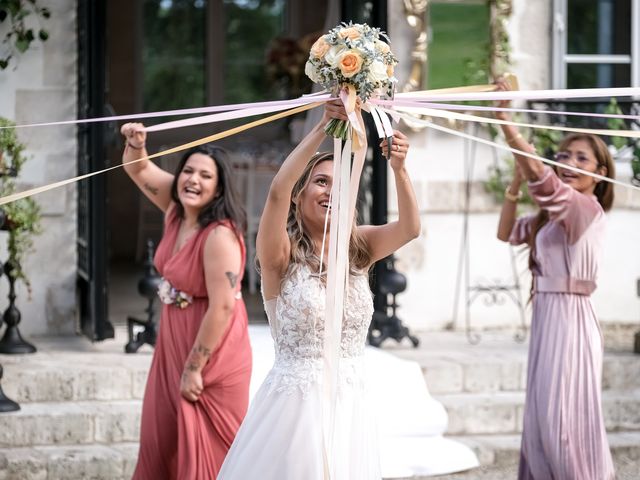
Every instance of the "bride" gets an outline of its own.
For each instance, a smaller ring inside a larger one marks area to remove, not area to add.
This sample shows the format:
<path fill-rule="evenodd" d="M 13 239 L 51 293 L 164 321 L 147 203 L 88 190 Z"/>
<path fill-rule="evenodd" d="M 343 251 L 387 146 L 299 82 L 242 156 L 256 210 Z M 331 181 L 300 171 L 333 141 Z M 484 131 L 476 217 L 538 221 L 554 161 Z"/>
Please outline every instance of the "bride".
<path fill-rule="evenodd" d="M 368 480 L 381 478 L 377 435 L 368 402 L 363 368 L 365 340 L 373 310 L 367 272 L 373 263 L 386 257 L 418 235 L 420 231 L 419 214 L 414 192 L 405 167 L 405 160 L 409 144 L 405 135 L 395 130 L 389 161 L 394 174 L 397 194 L 398 220 L 381 226 L 353 226 L 349 245 L 350 270 L 342 323 L 338 386 L 333 441 L 327 451 L 323 437 L 322 403 L 323 389 L 323 352 L 325 297 L 325 278 L 319 274 L 321 256 L 327 258 L 329 242 L 323 238 L 326 219 L 330 212 L 329 203 L 333 172 L 333 153 L 315 153 L 325 137 L 324 126 L 332 119 L 348 120 L 341 102 L 329 102 L 320 121 L 287 158 L 273 180 L 261 219 L 257 237 L 257 255 L 261 270 L 263 298 L 275 344 L 275 363 L 255 396 L 218 476 L 218 480 Z M 380 146 L 386 153 L 386 140 Z"/>

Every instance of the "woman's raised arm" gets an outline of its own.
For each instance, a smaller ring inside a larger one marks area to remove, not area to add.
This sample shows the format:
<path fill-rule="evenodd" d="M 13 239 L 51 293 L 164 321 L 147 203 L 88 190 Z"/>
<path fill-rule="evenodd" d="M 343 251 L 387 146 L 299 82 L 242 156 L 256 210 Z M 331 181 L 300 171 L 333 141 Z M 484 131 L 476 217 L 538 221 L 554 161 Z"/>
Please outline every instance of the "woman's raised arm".
<path fill-rule="evenodd" d="M 173 180 L 173 175 L 163 170 L 149 160 L 145 160 L 131 164 L 127 163 L 148 156 L 145 144 L 146 140 L 146 133 L 144 130 L 144 125 L 140 123 L 126 123 L 121 128 L 121 132 L 125 139 L 125 148 L 123 154 L 122 161 L 126 172 L 149 200 L 165 213 L 170 204 L 171 200 L 171 187 Z"/>
<path fill-rule="evenodd" d="M 389 160 L 390 165 L 394 174 L 397 195 L 398 213 L 398 220 L 379 226 L 368 225 L 359 227 L 359 230 L 363 236 L 368 246 L 372 263 L 388 256 L 420 234 L 421 225 L 418 207 L 412 183 L 405 166 L 405 161 L 409 146 L 408 138 L 401 132 L 395 129 L 393 139 L 391 153 Z M 379 145 L 383 152 L 387 152 L 387 141 L 386 139 Z"/>
<path fill-rule="evenodd" d="M 309 160 L 316 152 L 326 135 L 324 129 L 327 122 L 333 118 L 347 120 L 346 112 L 340 100 L 326 103 L 324 115 L 321 120 L 288 156 L 272 181 L 260 222 L 257 235 L 256 248 L 257 255 L 263 276 L 273 274 L 279 279 L 288 266 L 290 250 L 290 243 L 286 228 L 293 187 L 302 174 Z"/>

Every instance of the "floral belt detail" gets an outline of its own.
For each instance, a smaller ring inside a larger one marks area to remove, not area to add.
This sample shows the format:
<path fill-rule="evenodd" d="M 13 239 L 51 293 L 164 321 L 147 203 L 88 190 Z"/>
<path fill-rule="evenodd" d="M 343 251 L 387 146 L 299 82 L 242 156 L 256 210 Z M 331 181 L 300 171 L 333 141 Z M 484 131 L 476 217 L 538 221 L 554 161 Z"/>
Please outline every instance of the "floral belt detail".
<path fill-rule="evenodd" d="M 166 279 L 163 278 L 158 288 L 158 296 L 163 303 L 169 305 L 173 305 L 181 309 L 187 308 L 193 301 L 193 296 L 187 294 L 174 288 Z"/>

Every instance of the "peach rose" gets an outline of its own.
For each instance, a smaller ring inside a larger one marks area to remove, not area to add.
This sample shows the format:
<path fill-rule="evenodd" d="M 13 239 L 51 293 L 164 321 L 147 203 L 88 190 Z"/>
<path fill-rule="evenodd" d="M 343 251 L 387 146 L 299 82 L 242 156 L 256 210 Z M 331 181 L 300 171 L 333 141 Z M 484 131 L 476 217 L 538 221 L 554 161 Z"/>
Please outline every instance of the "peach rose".
<path fill-rule="evenodd" d="M 359 53 L 355 50 L 346 50 L 339 58 L 339 62 L 338 64 L 342 74 L 344 77 L 349 78 L 356 74 L 360 71 L 362 66 L 363 60 Z"/>
<path fill-rule="evenodd" d="M 331 46 L 326 42 L 324 36 L 320 36 L 312 46 L 310 50 L 311 55 L 319 59 L 323 58 Z"/>
<path fill-rule="evenodd" d="M 360 34 L 359 30 L 355 27 L 349 27 L 341 30 L 338 34 L 340 38 L 354 40 L 360 38 Z"/>

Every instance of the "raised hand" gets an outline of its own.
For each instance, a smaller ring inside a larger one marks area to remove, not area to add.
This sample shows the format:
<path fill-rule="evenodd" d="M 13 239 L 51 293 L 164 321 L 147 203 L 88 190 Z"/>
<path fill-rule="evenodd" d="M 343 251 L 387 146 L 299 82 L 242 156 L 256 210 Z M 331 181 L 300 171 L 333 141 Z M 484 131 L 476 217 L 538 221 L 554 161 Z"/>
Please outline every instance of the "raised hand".
<path fill-rule="evenodd" d="M 125 137 L 127 145 L 135 149 L 141 149 L 145 147 L 146 139 L 146 132 L 142 123 L 126 123 L 122 125 L 121 130 L 122 135 Z"/>
<path fill-rule="evenodd" d="M 509 84 L 503 77 L 499 77 L 495 82 L 497 92 L 498 91 L 511 91 Z M 495 111 L 495 117 L 500 120 L 510 120 L 510 113 L 505 111 Z M 495 106 L 498 108 L 508 108 L 512 105 L 510 100 L 501 100 L 496 102 Z"/>
<path fill-rule="evenodd" d="M 410 145 L 407 137 L 403 133 L 398 130 L 394 130 L 391 147 L 391 154 L 388 159 L 392 168 L 396 170 L 404 168 L 406 156 Z M 387 147 L 388 140 L 385 137 L 380 144 L 384 156 L 387 157 L 388 152 Z"/>
<path fill-rule="evenodd" d="M 337 99 L 325 103 L 325 107 L 323 116 L 321 122 L 324 126 L 333 119 L 347 121 L 348 117 L 342 101 Z"/>

